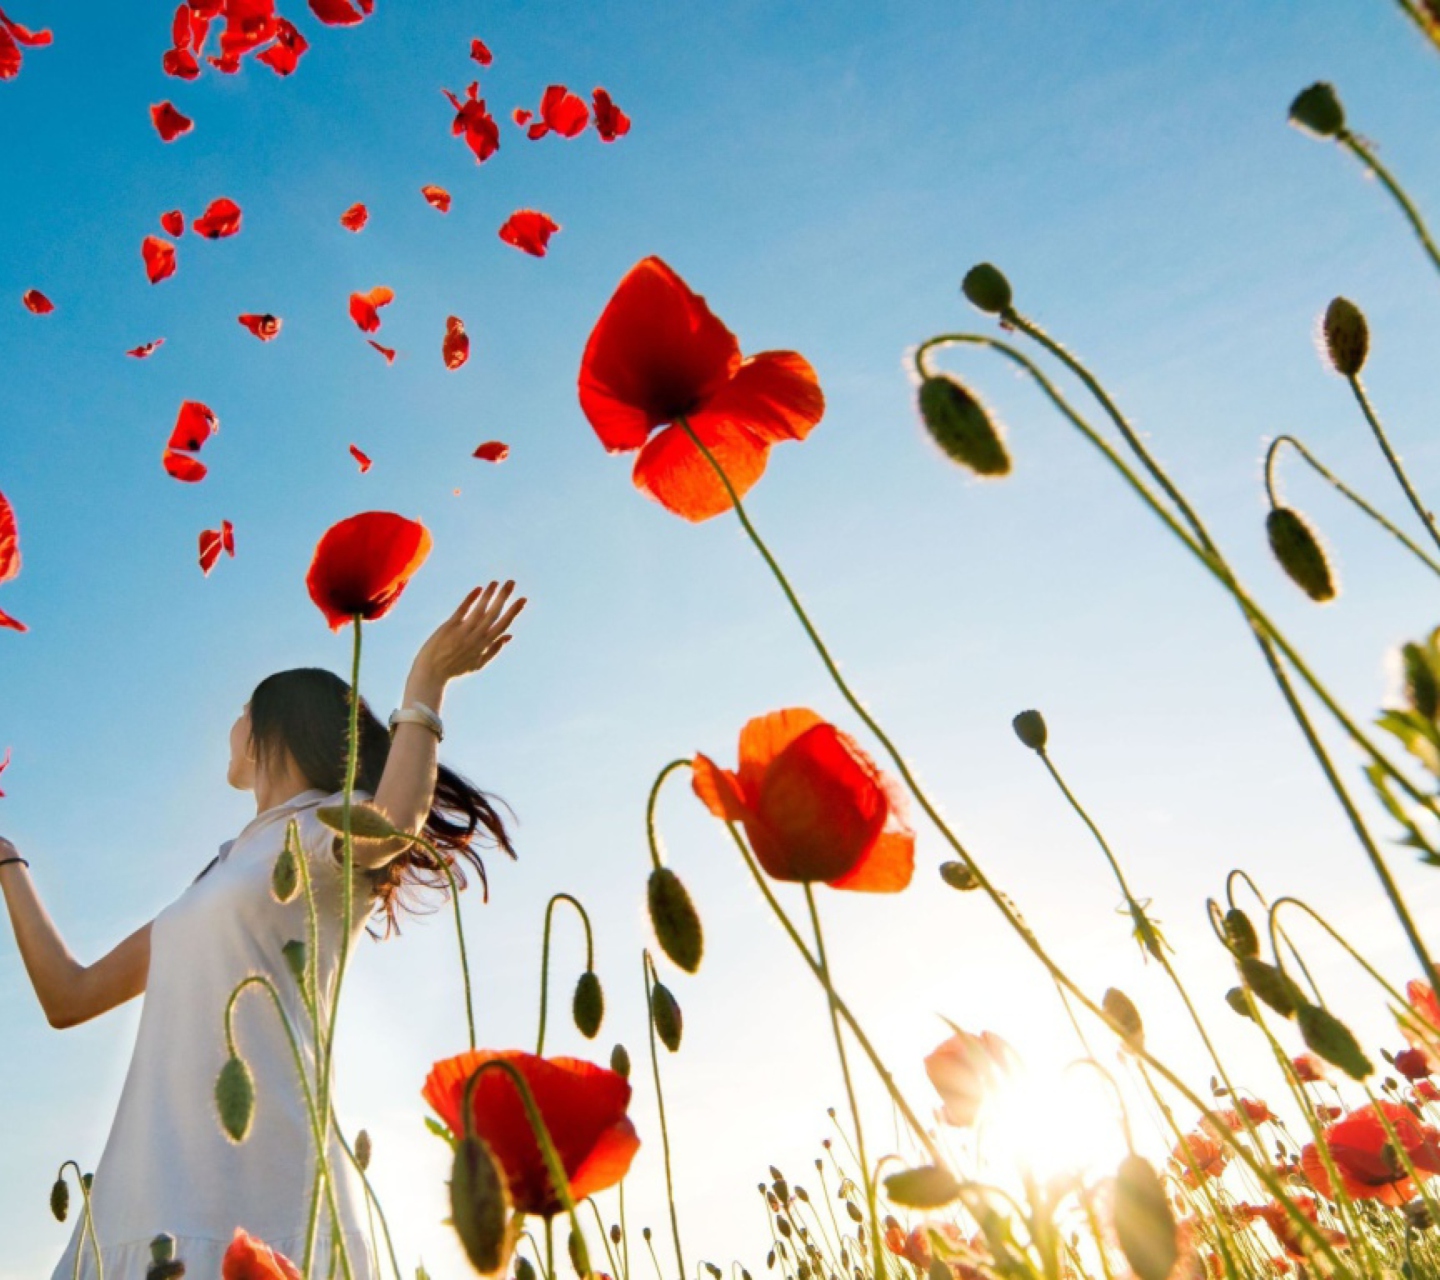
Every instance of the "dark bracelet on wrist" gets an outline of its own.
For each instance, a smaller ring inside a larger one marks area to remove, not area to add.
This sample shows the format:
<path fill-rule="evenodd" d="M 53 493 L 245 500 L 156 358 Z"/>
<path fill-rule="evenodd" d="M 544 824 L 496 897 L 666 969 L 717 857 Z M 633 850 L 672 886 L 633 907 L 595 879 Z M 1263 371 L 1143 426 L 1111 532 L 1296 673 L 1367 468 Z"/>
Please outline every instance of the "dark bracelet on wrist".
<path fill-rule="evenodd" d="M 21 863 L 28 868 L 30 864 L 22 857 L 17 856 L 9 858 L 0 859 L 0 866 L 16 862 Z"/>

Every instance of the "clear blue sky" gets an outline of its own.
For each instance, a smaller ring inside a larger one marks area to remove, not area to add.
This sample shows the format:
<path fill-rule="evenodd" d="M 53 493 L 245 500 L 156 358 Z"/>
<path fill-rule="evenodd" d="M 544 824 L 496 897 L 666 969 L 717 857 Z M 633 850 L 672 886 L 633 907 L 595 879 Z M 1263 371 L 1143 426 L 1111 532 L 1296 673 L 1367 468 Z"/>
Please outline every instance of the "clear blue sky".
<path fill-rule="evenodd" d="M 743 721 L 780 705 L 809 705 L 855 729 L 731 519 L 688 527 L 632 491 L 627 460 L 606 457 L 579 412 L 573 387 L 584 338 L 624 270 L 658 252 L 707 297 L 747 350 L 797 348 L 817 367 L 831 407 L 809 442 L 777 448 L 751 505 L 867 703 L 894 731 L 977 853 L 1087 983 L 1131 988 L 1157 1028 L 1172 1026 L 1160 988 L 1137 964 L 1095 854 L 1008 728 L 1023 706 L 1046 710 L 1058 760 L 1106 826 L 1216 1014 L 1226 981 L 1201 911 L 1233 864 L 1326 907 L 1401 980 L 1411 972 L 1371 880 L 1234 611 L 1024 384 L 981 356 L 955 357 L 1009 423 L 1015 476 L 980 485 L 943 462 L 918 430 L 903 353 L 932 332 L 985 325 L 956 292 L 973 261 L 1002 264 L 1024 308 L 1099 368 L 1255 586 L 1362 716 L 1386 693 L 1385 651 L 1436 624 L 1433 582 L 1297 472 L 1288 488 L 1338 549 L 1345 597 L 1316 611 L 1279 577 L 1264 551 L 1259 461 L 1266 438 L 1293 430 L 1393 512 L 1403 509 L 1343 387 L 1315 357 L 1314 319 L 1337 292 L 1365 307 L 1376 339 L 1368 383 L 1422 484 L 1440 461 L 1430 426 L 1440 286 L 1388 203 L 1343 155 L 1285 127 L 1287 102 L 1305 83 L 1328 77 L 1422 205 L 1440 211 L 1440 59 L 1380 0 L 1287 4 L 719 4 L 380 5 L 359 29 L 329 30 L 291 6 L 313 47 L 289 81 L 258 67 L 188 85 L 161 76 L 169 9 L 15 0 L 10 16 L 57 33 L 0 92 L 0 486 L 17 508 L 25 570 L 0 596 L 31 634 L 0 633 L 0 745 L 14 748 L 0 816 L 74 954 L 91 961 L 173 899 L 254 810 L 224 784 L 227 728 L 259 678 L 285 666 L 348 662 L 302 587 L 314 541 L 333 520 L 372 507 L 423 518 L 436 550 L 393 614 L 369 631 L 363 689 L 383 714 L 395 701 L 413 650 L 473 583 L 513 575 L 533 602 L 502 662 L 451 692 L 444 757 L 510 801 L 519 816 L 519 865 L 493 865 L 491 904 L 467 900 L 485 1043 L 530 1044 L 544 899 L 565 888 L 592 906 L 611 1011 L 595 1054 L 622 1038 L 642 1064 L 643 799 L 658 767 L 699 748 L 728 761 Z M 772 1160 L 804 1171 L 840 1095 L 817 998 L 700 806 L 677 792 L 662 805 L 670 853 L 702 904 L 711 943 L 702 975 L 674 984 L 688 1015 L 686 1048 L 666 1066 L 688 1253 L 760 1263 L 767 1238 L 752 1188 Z M 892 901 L 826 898 L 843 980 L 916 1099 L 926 1099 L 917 1059 L 943 1034 L 935 1013 L 1000 1032 L 1040 1057 L 1058 1045 L 1059 1013 L 1038 975 L 981 905 L 938 886 L 939 842 L 923 828 L 916 885 Z M 465 1042 L 446 915 L 362 951 L 350 974 L 340 1062 L 341 1117 L 375 1135 L 375 1172 L 407 1266 L 461 1273 L 444 1227 L 444 1151 L 419 1125 L 427 1064 Z M 62 1035 L 47 1028 L 6 929 L 0 932 L 2 1280 L 46 1275 L 69 1233 L 44 1208 L 60 1160 L 97 1161 L 129 1055 L 139 1004 Z M 481 82 L 497 116 L 537 101 L 546 83 L 607 87 L 635 122 L 626 139 L 526 142 L 505 118 L 502 151 L 481 169 L 454 137 L 441 86 L 463 91 L 477 34 L 496 54 Z M 215 244 L 184 236 L 175 278 L 150 287 L 138 250 L 166 208 L 195 213 L 222 194 L 242 204 L 245 229 Z M 203 399 L 222 419 L 201 485 L 179 485 L 158 464 L 178 403 Z M 653 1092 L 637 1072 L 633 1223 L 663 1224 Z M 397 291 L 377 338 L 402 354 L 388 369 L 346 317 L 347 293 L 384 283 Z M 495 229 L 519 207 L 543 208 L 563 226 L 542 261 L 502 245 Z M 195 536 L 232 519 L 239 553 L 202 579 Z M 1435 876 L 1397 850 L 1396 871 L 1426 922 L 1440 902 Z M 438 352 L 449 313 L 463 317 L 475 343 L 469 366 L 447 373 Z M 162 146 L 146 108 L 168 96 L 197 121 L 194 133 Z M 280 339 L 262 346 L 234 322 L 249 310 L 283 316 Z M 568 991 L 581 951 L 572 938 L 557 946 L 557 992 Z M 1355 1025 L 1382 1036 L 1384 1009 L 1357 991 Z M 59 310 L 37 319 L 18 305 L 25 288 L 44 289 Z M 453 191 L 454 211 L 441 217 L 417 193 L 432 181 Z M 491 437 L 513 448 L 499 467 L 468 457 Z M 357 199 L 372 211 L 358 237 L 336 220 Z M 163 334 L 168 343 L 144 363 L 122 352 Z M 362 477 L 345 450 L 354 441 L 376 461 Z M 584 1048 L 558 1027 L 551 1048 Z"/>

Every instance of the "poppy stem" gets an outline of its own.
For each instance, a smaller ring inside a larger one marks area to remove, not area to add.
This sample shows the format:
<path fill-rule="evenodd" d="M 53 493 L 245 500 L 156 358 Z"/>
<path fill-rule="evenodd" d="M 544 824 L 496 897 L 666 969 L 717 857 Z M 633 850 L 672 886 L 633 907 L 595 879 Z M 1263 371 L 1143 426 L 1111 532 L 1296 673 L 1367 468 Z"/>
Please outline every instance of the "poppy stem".
<path fill-rule="evenodd" d="M 578 913 L 584 926 L 586 942 L 586 972 L 593 972 L 593 933 L 588 915 L 579 901 L 568 893 L 561 892 L 552 895 L 547 905 L 544 921 L 542 956 L 540 1003 L 536 1056 L 542 1056 L 546 1030 L 548 999 L 548 978 L 552 919 L 555 906 L 560 900 L 569 903 Z"/>
<path fill-rule="evenodd" d="M 368 1179 L 366 1170 L 360 1166 L 358 1159 L 352 1147 L 345 1138 L 336 1117 L 335 1128 L 336 1134 L 342 1146 L 361 1179 L 367 1196 L 367 1211 L 371 1204 L 379 1217 L 392 1267 L 395 1273 L 396 1280 L 403 1280 L 390 1231 L 382 1206 Z M 373 1222 L 371 1228 L 372 1246 L 373 1250 Z"/>
<path fill-rule="evenodd" d="M 459 900 L 459 891 L 454 873 L 449 861 L 432 842 L 417 834 L 398 833 L 404 838 L 424 850 L 432 860 L 436 868 L 442 871 L 447 879 L 453 910 L 462 976 L 470 1049 L 476 1049 L 475 1019 L 473 1010 L 472 985 Z"/>
<path fill-rule="evenodd" d="M 651 1061 L 661 1130 L 669 1214 L 677 1262 L 679 1280 L 686 1280 L 686 1271 L 682 1249 L 675 1202 L 670 1143 L 658 1059 L 652 991 L 653 962 L 648 951 L 642 948 L 642 965 L 646 996 L 647 1024 Z M 658 975 L 653 979 L 658 983 Z"/>
<path fill-rule="evenodd" d="M 1433 540 L 1440 546 L 1440 530 L 1436 526 L 1434 517 L 1421 500 L 1386 434 L 1358 374 L 1349 374 L 1347 380 L 1379 447 L 1409 503 Z"/>
<path fill-rule="evenodd" d="M 1348 130 L 1343 128 L 1336 136 L 1336 140 L 1353 154 L 1377 177 L 1399 206 L 1434 267 L 1440 271 L 1440 254 L 1419 212 L 1397 181 L 1379 160 L 1370 146 Z"/>
<path fill-rule="evenodd" d="M 104 1265 L 102 1253 L 94 1227 L 90 1204 L 89 1187 L 77 1162 L 72 1159 L 62 1162 L 57 1173 L 57 1178 L 62 1178 L 67 1165 L 74 1168 L 83 1203 L 83 1219 L 79 1238 L 77 1242 L 74 1269 L 74 1280 L 78 1280 L 87 1235 L 95 1252 L 97 1280 L 104 1280 Z"/>
<path fill-rule="evenodd" d="M 663 842 L 659 836 L 656 812 L 659 794 L 664 783 L 671 773 L 683 767 L 690 767 L 693 762 L 688 758 L 672 760 L 659 772 L 652 785 L 647 802 L 646 813 L 646 834 L 653 867 L 657 870 L 661 869 L 663 864 L 661 855 L 663 846 Z"/>

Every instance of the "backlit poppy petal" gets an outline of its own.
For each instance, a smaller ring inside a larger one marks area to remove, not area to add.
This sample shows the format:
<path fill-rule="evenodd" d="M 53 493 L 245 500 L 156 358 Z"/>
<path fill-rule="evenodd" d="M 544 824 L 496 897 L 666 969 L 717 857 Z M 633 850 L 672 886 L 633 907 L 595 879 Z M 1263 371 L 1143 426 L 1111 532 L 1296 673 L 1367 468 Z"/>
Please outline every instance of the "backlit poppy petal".
<path fill-rule="evenodd" d="M 162 462 L 167 473 L 177 480 L 192 483 L 200 481 L 207 473 L 207 467 L 193 456 L 173 450 L 167 449 L 163 455 Z"/>
<path fill-rule="evenodd" d="M 471 41 L 470 57 L 482 66 L 490 66 L 493 60 L 493 55 L 487 46 L 480 39 L 476 38 Z"/>
<path fill-rule="evenodd" d="M 672 425 L 650 437 L 640 450 L 632 474 L 633 484 L 673 513 L 696 523 L 733 509 L 731 499 L 713 467 L 679 425 Z M 696 433 L 727 476 L 738 497 L 743 497 L 765 471 L 769 447 L 740 429 L 723 424 Z"/>
<path fill-rule="evenodd" d="M 616 106 L 608 93 L 605 89 L 597 87 L 592 94 L 593 107 L 596 129 L 603 142 L 612 142 L 630 131 L 631 125 L 630 117 Z"/>
<path fill-rule="evenodd" d="M 295 26 L 284 17 L 276 17 L 276 37 L 274 43 L 256 56 L 257 61 L 269 66 L 280 76 L 288 76 L 296 69 L 299 59 L 309 48 L 308 42 Z"/>
<path fill-rule="evenodd" d="M 147 236 L 142 243 L 142 253 L 149 282 L 153 284 L 172 276 L 176 269 L 176 259 L 175 246 L 161 237 Z"/>
<path fill-rule="evenodd" d="M 547 87 L 543 94 L 539 113 L 541 119 L 548 129 L 568 138 L 575 137 L 585 129 L 589 121 L 589 107 L 582 98 L 568 90 L 563 84 L 552 84 Z"/>
<path fill-rule="evenodd" d="M 175 209 L 162 214 L 160 218 L 160 223 L 162 227 L 169 235 L 177 237 L 183 234 L 185 227 L 185 219 L 181 210 Z"/>
<path fill-rule="evenodd" d="M 364 333 L 377 332 L 381 325 L 378 309 L 393 302 L 394 292 L 386 286 L 378 286 L 365 293 L 354 292 L 350 295 L 349 308 L 351 317 Z"/>
<path fill-rule="evenodd" d="M 497 463 L 505 460 L 509 455 L 509 445 L 499 441 L 490 441 L 482 444 L 475 450 L 472 456 L 480 460 Z"/>
<path fill-rule="evenodd" d="M 12 580 L 19 574 L 22 563 L 18 539 L 18 526 L 13 507 L 3 493 L 0 493 L 0 583 Z"/>
<path fill-rule="evenodd" d="M 220 556 L 222 549 L 222 538 L 219 530 L 205 529 L 199 535 L 199 563 L 203 574 L 207 576 Z"/>
<path fill-rule="evenodd" d="M 516 125 L 523 128 L 533 119 L 533 112 L 525 108 L 517 107 L 512 112 L 512 117 Z"/>
<path fill-rule="evenodd" d="M 26 309 L 35 314 L 47 314 L 55 310 L 54 305 L 48 297 L 37 289 L 31 288 L 22 295 L 22 303 Z"/>
<path fill-rule="evenodd" d="M 243 314 L 238 317 L 238 322 L 262 341 L 269 341 L 277 336 L 283 323 L 281 319 L 269 313 L 261 314 Z"/>
<path fill-rule="evenodd" d="M 832 888 L 854 891 L 871 892 L 899 892 L 907 887 L 913 878 L 915 859 L 915 834 L 895 807 L 897 796 L 892 792 L 889 797 L 890 807 L 885 829 L 849 872 L 828 882 Z"/>
<path fill-rule="evenodd" d="M 351 232 L 359 232 L 366 225 L 369 216 L 368 209 L 364 203 L 357 202 L 348 208 L 340 217 L 340 224 Z"/>
<path fill-rule="evenodd" d="M 28 632 L 28 626 L 4 611 L 0 609 L 0 628 L 9 629 L 19 632 Z"/>
<path fill-rule="evenodd" d="M 443 213 L 448 213 L 450 209 L 452 200 L 450 193 L 442 187 L 432 184 L 421 187 L 421 192 L 430 205 Z"/>
<path fill-rule="evenodd" d="M 758 795 L 761 780 L 775 759 L 799 737 L 824 721 L 818 714 L 806 708 L 787 708 L 750 719 L 742 729 L 739 738 L 737 779 L 741 794 L 753 804 Z"/>
<path fill-rule="evenodd" d="M 165 339 L 161 337 L 146 343 L 136 348 L 128 350 L 126 355 L 138 359 L 148 358 L 156 349 L 164 343 Z"/>
<path fill-rule="evenodd" d="M 363 21 L 365 13 L 353 6 L 346 0 L 309 0 L 310 9 L 320 21 L 328 25 L 354 25 Z"/>
<path fill-rule="evenodd" d="M 803 439 L 823 417 L 825 402 L 815 372 L 803 356 L 790 351 L 770 351 L 751 356 L 744 361 L 728 384 L 711 396 L 689 419 L 694 428 L 726 422 L 742 427 L 766 444 Z"/>
<path fill-rule="evenodd" d="M 714 816 L 731 821 L 742 821 L 750 815 L 739 789 L 738 779 L 728 771 L 722 769 L 702 753 L 694 757 L 692 773 L 692 790 Z"/>
<path fill-rule="evenodd" d="M 182 113 L 168 100 L 161 103 L 152 105 L 150 111 L 152 122 L 163 142 L 172 142 L 176 137 L 193 130 L 193 121 Z"/>
<path fill-rule="evenodd" d="M 287 1257 L 272 1250 L 260 1240 L 251 1236 L 242 1228 L 237 1227 L 233 1238 L 222 1259 L 221 1280 L 302 1280 L 301 1271 Z"/>
<path fill-rule="evenodd" d="M 195 452 L 219 429 L 218 417 L 207 405 L 196 401 L 184 401 L 178 413 L 176 424 L 167 443 L 167 448 Z"/>
<path fill-rule="evenodd" d="M 235 554 L 234 529 L 233 523 L 227 519 L 222 520 L 221 534 L 222 546 L 227 555 L 233 558 Z"/>
<path fill-rule="evenodd" d="M 226 0 L 225 4 L 204 7 L 205 16 L 219 16 L 223 9 L 226 24 L 220 34 L 220 56 L 206 59 L 224 74 L 233 74 L 239 70 L 241 58 L 275 38 L 277 34 L 279 21 L 274 11 L 274 0 Z M 205 31 L 196 32 L 192 16 L 192 46 L 197 52 Z"/>
<path fill-rule="evenodd" d="M 550 236 L 561 228 L 546 214 L 533 210 L 521 210 L 513 213 L 499 230 L 499 236 L 503 241 L 516 247 L 533 256 L 545 257 Z"/>
<path fill-rule="evenodd" d="M 339 630 L 357 615 L 368 620 L 381 618 L 392 606 L 429 553 L 433 540 L 424 525 L 393 513 L 371 511 L 342 520 L 326 531 L 317 545 L 306 581 L 310 596 L 323 613 L 332 630 Z"/>
<path fill-rule="evenodd" d="M 737 339 L 668 265 L 655 256 L 638 262 L 621 281 L 592 330 L 580 365 L 579 394 L 582 409 L 608 452 L 628 451 L 640 447 L 653 429 L 691 411 L 726 384 L 742 363 Z"/>
<path fill-rule="evenodd" d="M 349 452 L 358 464 L 359 470 L 362 474 L 368 471 L 372 464 L 372 459 L 352 443 L 349 447 Z"/>
<path fill-rule="evenodd" d="M 212 240 L 237 234 L 240 229 L 242 212 L 239 206 L 227 198 L 218 198 L 210 203 L 203 215 L 192 222 L 192 229 L 197 233 Z"/>
<path fill-rule="evenodd" d="M 396 356 L 396 350 L 384 346 L 373 340 L 367 340 L 371 346 L 385 358 L 387 365 L 393 364 Z"/>
<path fill-rule="evenodd" d="M 444 363 L 447 369 L 452 370 L 458 369 L 467 362 L 470 352 L 470 339 L 460 318 L 452 315 L 447 318 L 446 331 L 442 344 L 442 354 Z"/>
<path fill-rule="evenodd" d="M 194 80 L 199 76 L 200 70 L 198 59 L 188 48 L 176 47 L 166 51 L 162 57 L 162 68 L 167 75 L 186 80 Z"/>
<path fill-rule="evenodd" d="M 497 151 L 500 145 L 499 127 L 487 108 L 484 99 L 478 99 L 478 82 L 472 82 L 467 88 L 467 98 L 463 101 L 446 88 L 442 91 L 457 111 L 452 123 L 452 134 L 464 136 L 467 145 L 475 156 L 477 163 L 482 163 Z"/>

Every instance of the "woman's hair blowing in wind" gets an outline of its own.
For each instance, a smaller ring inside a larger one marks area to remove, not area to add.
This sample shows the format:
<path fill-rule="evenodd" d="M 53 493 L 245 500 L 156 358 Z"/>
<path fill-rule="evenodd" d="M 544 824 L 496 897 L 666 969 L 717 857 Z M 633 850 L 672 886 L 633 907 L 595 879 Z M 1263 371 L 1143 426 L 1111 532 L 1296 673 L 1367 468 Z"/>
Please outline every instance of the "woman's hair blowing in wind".
<path fill-rule="evenodd" d="M 288 751 L 309 785 L 330 793 L 344 790 L 351 688 L 341 677 L 321 668 L 298 668 L 275 673 L 258 683 L 250 699 L 251 741 L 259 768 L 276 759 L 281 748 Z M 487 796 L 462 776 L 440 764 L 432 807 L 420 832 L 448 860 L 459 888 L 467 883 L 457 863 L 462 856 L 473 864 L 488 897 L 488 885 L 484 864 L 473 846 L 477 841 L 516 857 L 506 827 Z M 448 889 L 445 872 L 433 866 L 425 850 L 409 849 L 372 875 L 373 890 L 385 905 L 386 937 L 399 932 L 397 912 L 405 888 Z M 355 788 L 375 794 L 390 751 L 390 734 L 361 697 L 359 705 L 359 747 Z"/>

